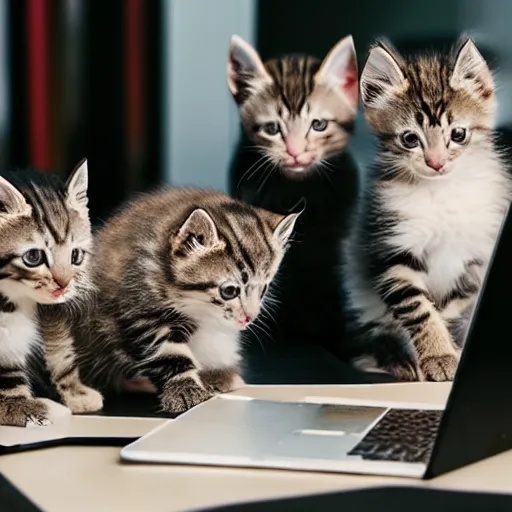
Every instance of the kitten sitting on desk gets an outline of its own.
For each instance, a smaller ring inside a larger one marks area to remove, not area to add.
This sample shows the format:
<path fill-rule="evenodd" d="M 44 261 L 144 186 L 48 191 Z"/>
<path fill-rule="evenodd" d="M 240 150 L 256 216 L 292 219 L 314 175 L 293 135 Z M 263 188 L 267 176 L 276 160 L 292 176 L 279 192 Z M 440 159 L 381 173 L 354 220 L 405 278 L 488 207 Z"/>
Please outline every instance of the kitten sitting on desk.
<path fill-rule="evenodd" d="M 168 189 L 140 197 L 124 208 L 101 229 L 96 239 L 93 278 L 97 291 L 82 325 L 75 330 L 84 375 L 102 389 L 120 389 L 127 380 L 132 388 L 148 382 L 157 392 L 164 412 L 182 412 L 220 392 L 227 392 L 244 384 L 239 374 L 241 361 L 239 337 L 241 331 L 250 325 L 265 305 L 268 286 L 275 274 L 284 254 L 298 214 L 282 216 L 246 205 L 220 193 L 194 189 Z M 59 336 L 66 335 L 61 328 Z"/>
<path fill-rule="evenodd" d="M 432 53 L 406 58 L 385 42 L 378 42 L 372 47 L 361 77 L 361 94 L 366 118 L 379 143 L 378 161 L 370 172 L 353 227 L 345 247 L 344 283 L 349 300 L 352 335 L 344 345 L 348 357 L 361 369 L 386 371 L 399 380 L 453 381 L 471 315 L 505 214 L 509 206 L 512 188 L 507 166 L 495 144 L 493 129 L 496 102 L 493 76 L 486 62 L 471 39 L 465 39 L 449 53 Z"/>
<path fill-rule="evenodd" d="M 25 426 L 49 424 L 51 420 L 51 402 L 34 397 L 31 385 L 30 356 L 44 345 L 40 330 L 46 343 L 45 330 L 47 315 L 51 312 L 60 314 L 67 305 L 76 308 L 87 294 L 89 287 L 89 269 L 91 233 L 87 204 L 87 163 L 84 161 L 75 169 L 65 185 L 54 175 L 25 171 L 5 173 L 0 178 L 0 337 L 0 425 Z M 53 383 L 66 406 L 78 413 L 98 411 L 102 406 L 102 396 L 96 391 L 83 385 L 77 370 L 72 338 L 61 337 L 44 344 L 46 359 Z"/>

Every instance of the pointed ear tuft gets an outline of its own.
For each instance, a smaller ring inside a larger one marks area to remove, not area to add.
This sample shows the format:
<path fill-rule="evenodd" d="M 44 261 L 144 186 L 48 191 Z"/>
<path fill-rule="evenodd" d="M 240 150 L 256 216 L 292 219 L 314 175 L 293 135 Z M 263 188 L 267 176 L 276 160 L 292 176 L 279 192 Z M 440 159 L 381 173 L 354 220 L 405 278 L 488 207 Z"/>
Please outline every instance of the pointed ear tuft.
<path fill-rule="evenodd" d="M 77 211 L 87 210 L 88 200 L 87 192 L 88 186 L 88 170 L 87 159 L 82 159 L 71 173 L 66 183 L 66 193 L 68 204 Z"/>
<path fill-rule="evenodd" d="M 259 91 L 268 85 L 272 83 L 272 79 L 266 70 L 264 65 L 258 53 L 252 46 L 237 35 L 233 35 L 231 39 L 230 50 L 227 66 L 227 80 L 229 89 L 236 101 L 240 104 L 244 102 L 251 93 Z"/>
<path fill-rule="evenodd" d="M 320 83 L 324 83 L 342 92 L 349 101 L 352 108 L 357 112 L 358 100 L 358 79 L 357 58 L 353 39 L 350 34 L 338 42 L 328 53 L 315 76 L 315 80 Z"/>
<path fill-rule="evenodd" d="M 302 212 L 294 213 L 290 214 L 281 219 L 274 230 L 274 237 L 282 246 L 286 246 L 293 231 L 297 220 L 302 213 Z"/>
<path fill-rule="evenodd" d="M 0 177 L 0 217 L 12 215 L 30 215 L 31 211 L 31 208 L 20 191 L 10 183 L 7 179 Z"/>
<path fill-rule="evenodd" d="M 485 60 L 471 39 L 467 39 L 458 53 L 450 81 L 450 85 L 453 89 L 458 90 L 462 89 L 467 91 L 471 95 L 480 100 L 487 100 L 494 94 L 494 86 L 492 74 Z"/>
<path fill-rule="evenodd" d="M 398 94 L 406 90 L 408 86 L 408 82 L 400 68 L 398 56 L 393 54 L 391 50 L 382 44 L 378 44 L 371 49 L 361 76 L 361 93 L 363 105 L 369 107 L 378 108 L 385 105 L 393 95 Z"/>
<path fill-rule="evenodd" d="M 203 251 L 212 247 L 219 243 L 219 238 L 216 226 L 213 219 L 204 209 L 198 208 L 191 213 L 183 223 L 173 241 L 172 242 L 173 250 L 180 251 L 184 254 L 189 254 L 198 251 Z"/>

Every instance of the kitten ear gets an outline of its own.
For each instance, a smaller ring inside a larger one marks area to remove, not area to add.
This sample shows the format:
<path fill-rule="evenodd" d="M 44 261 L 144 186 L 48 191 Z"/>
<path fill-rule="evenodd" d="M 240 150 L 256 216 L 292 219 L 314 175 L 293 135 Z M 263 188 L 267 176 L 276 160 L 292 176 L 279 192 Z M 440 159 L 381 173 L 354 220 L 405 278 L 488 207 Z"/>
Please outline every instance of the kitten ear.
<path fill-rule="evenodd" d="M 328 53 L 315 76 L 315 80 L 326 84 L 342 92 L 348 99 L 352 107 L 357 111 L 358 99 L 358 79 L 357 58 L 353 38 L 350 34 L 338 42 Z"/>
<path fill-rule="evenodd" d="M 12 185 L 9 181 L 2 177 L 0 177 L 0 217 L 7 215 L 30 215 L 31 211 L 31 208 L 20 191 Z"/>
<path fill-rule="evenodd" d="M 392 54 L 390 50 L 380 43 L 379 45 L 371 49 L 361 76 L 361 93 L 363 105 L 374 108 L 383 106 L 392 96 L 403 91 L 407 88 L 408 83 L 401 69 L 396 57 Z"/>
<path fill-rule="evenodd" d="M 189 215 L 180 228 L 173 242 L 174 250 L 186 244 L 189 252 L 200 249 L 203 250 L 211 247 L 219 243 L 219 238 L 216 226 L 213 219 L 205 210 L 198 208 Z"/>
<path fill-rule="evenodd" d="M 227 64 L 227 80 L 229 89 L 237 103 L 242 103 L 248 96 L 252 92 L 257 92 L 273 82 L 264 65 L 258 53 L 252 46 L 237 35 L 233 35 L 231 39 L 229 56 Z"/>
<path fill-rule="evenodd" d="M 88 170 L 87 159 L 82 159 L 71 173 L 66 183 L 66 195 L 68 204 L 76 210 L 80 211 L 87 210 L 88 200 L 87 192 L 88 186 Z"/>
<path fill-rule="evenodd" d="M 485 60 L 471 39 L 468 39 L 461 48 L 457 56 L 453 72 L 450 81 L 450 86 L 454 89 L 464 89 L 471 95 L 479 99 L 487 99 L 494 93 L 494 86 L 492 74 Z"/>
<path fill-rule="evenodd" d="M 279 222 L 274 230 L 273 236 L 281 245 L 285 246 L 287 243 L 293 231 L 296 222 L 303 211 L 297 213 L 293 213 L 286 216 Z"/>

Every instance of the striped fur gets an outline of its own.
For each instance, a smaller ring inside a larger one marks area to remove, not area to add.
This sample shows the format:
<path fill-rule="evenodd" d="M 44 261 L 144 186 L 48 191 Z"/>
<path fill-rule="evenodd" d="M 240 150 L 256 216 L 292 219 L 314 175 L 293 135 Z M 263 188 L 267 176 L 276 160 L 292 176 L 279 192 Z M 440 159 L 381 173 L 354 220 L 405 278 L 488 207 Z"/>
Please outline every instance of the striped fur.
<path fill-rule="evenodd" d="M 96 240 L 93 278 L 98 292 L 83 329 L 77 328 L 79 350 L 85 375 L 102 388 L 119 388 L 128 378 L 130 387 L 149 381 L 159 394 L 163 410 L 171 412 L 182 411 L 210 397 L 216 392 L 229 390 L 243 382 L 239 376 L 239 333 L 257 317 L 266 296 L 267 287 L 276 272 L 283 255 L 297 215 L 284 217 L 250 207 L 218 193 L 192 189 L 168 189 L 141 197 L 123 209 L 102 228 Z"/>
<path fill-rule="evenodd" d="M 5 173 L 0 179 L 0 231 L 2 239 L 0 250 L 0 424 L 20 426 L 49 423 L 49 411 L 47 403 L 32 396 L 29 377 L 28 359 L 32 351 L 42 347 L 39 324 L 48 308 L 61 309 L 64 302 L 71 303 L 80 298 L 89 287 L 87 267 L 91 237 L 87 206 L 87 167 L 85 161 L 73 173 L 65 186 L 56 176 L 28 172 Z M 64 359 L 67 367 L 75 367 L 73 347 L 69 344 L 46 346 L 46 359 L 53 378 L 65 404 L 73 409 L 72 396 L 62 391 L 63 377 L 59 369 Z M 82 385 L 76 375 L 74 385 L 90 398 L 101 399 L 97 393 Z M 76 251 L 84 252 L 83 262 L 78 260 Z M 38 320 L 38 303 L 43 314 Z"/>
<path fill-rule="evenodd" d="M 334 156 L 342 152 L 348 144 L 357 109 L 357 68 L 355 52 L 351 36 L 344 38 L 332 49 L 323 62 L 311 56 L 288 56 L 263 63 L 258 54 L 250 45 L 237 36 L 233 36 L 228 63 L 228 85 L 239 108 L 241 121 L 248 136 L 261 154 L 260 166 L 252 169 L 253 173 L 279 169 L 290 179 L 299 179 L 308 175 L 313 169 L 321 167 Z"/>
<path fill-rule="evenodd" d="M 350 357 L 362 368 L 383 370 L 402 380 L 453 380 L 473 306 L 488 264 L 501 223 L 511 198 L 511 185 L 504 165 L 494 145 L 492 127 L 495 105 L 494 88 L 491 72 L 471 40 L 467 40 L 450 55 L 427 55 L 405 59 L 386 44 L 376 44 L 371 51 L 361 77 L 361 91 L 366 117 L 379 142 L 380 148 L 378 163 L 370 174 L 351 234 L 344 248 L 344 278 L 353 330 L 353 343 L 345 347 Z M 467 131 L 463 141 L 454 140 L 453 130 L 461 127 Z M 419 143 L 410 148 L 410 137 L 404 141 L 403 132 L 413 133 Z"/>

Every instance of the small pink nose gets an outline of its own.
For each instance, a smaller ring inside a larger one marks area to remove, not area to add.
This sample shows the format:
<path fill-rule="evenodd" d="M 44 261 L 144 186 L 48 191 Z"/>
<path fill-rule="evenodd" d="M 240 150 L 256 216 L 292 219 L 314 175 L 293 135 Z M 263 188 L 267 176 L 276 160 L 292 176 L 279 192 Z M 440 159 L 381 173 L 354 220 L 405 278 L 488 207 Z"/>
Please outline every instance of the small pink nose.
<path fill-rule="evenodd" d="M 426 163 L 428 166 L 436 171 L 437 171 L 441 170 L 444 166 L 445 162 L 436 159 L 426 158 Z"/>
<path fill-rule="evenodd" d="M 294 159 L 301 154 L 301 151 L 296 148 L 292 147 L 287 147 L 287 153 Z"/>
<path fill-rule="evenodd" d="M 300 155 L 305 151 L 306 145 L 305 141 L 302 137 L 294 135 L 288 135 L 285 140 L 286 150 L 289 155 L 294 158 L 294 159 Z"/>
<path fill-rule="evenodd" d="M 68 285 L 69 284 L 71 279 L 69 277 L 61 276 L 57 274 L 53 273 L 53 279 L 54 281 L 60 289 L 65 289 Z"/>
<path fill-rule="evenodd" d="M 252 316 L 246 313 L 243 313 L 240 318 L 239 321 L 239 323 L 243 326 L 245 326 L 251 322 L 253 318 Z"/>

